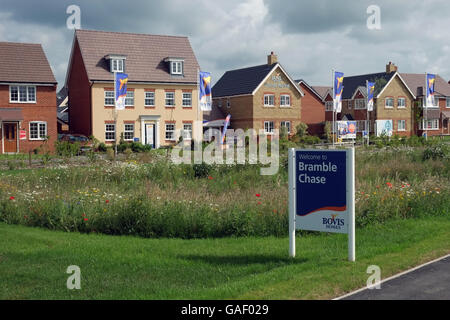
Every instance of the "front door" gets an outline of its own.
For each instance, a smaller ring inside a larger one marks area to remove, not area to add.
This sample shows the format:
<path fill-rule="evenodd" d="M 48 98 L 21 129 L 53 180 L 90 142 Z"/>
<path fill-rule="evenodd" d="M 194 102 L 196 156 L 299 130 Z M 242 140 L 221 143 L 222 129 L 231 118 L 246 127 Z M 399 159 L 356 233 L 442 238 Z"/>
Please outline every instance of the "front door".
<path fill-rule="evenodd" d="M 4 152 L 7 153 L 17 153 L 17 123 L 3 123 L 4 131 Z"/>
<path fill-rule="evenodd" d="M 155 144 L 154 143 L 155 139 L 154 130 L 154 124 L 145 124 L 145 135 L 146 141 L 145 139 L 145 144 L 152 145 L 153 148 L 155 148 Z"/>

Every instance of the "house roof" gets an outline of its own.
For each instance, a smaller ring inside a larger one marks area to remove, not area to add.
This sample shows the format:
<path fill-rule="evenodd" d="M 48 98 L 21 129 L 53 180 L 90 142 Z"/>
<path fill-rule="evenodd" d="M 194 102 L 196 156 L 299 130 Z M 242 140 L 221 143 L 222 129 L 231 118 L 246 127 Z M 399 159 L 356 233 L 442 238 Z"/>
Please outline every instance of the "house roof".
<path fill-rule="evenodd" d="M 312 86 L 312 87 L 322 98 L 323 99 L 325 98 L 328 91 L 333 89 L 331 88 L 333 87 L 323 86 Z"/>
<path fill-rule="evenodd" d="M 23 83 L 57 84 L 49 63 L 41 45 L 41 44 L 18 43 L 6 42 L 0 42 L 0 82 Z"/>
<path fill-rule="evenodd" d="M 183 36 L 173 36 L 127 33 L 112 32 L 88 30 L 75 30 L 75 38 L 78 42 L 88 76 L 90 81 L 112 81 L 112 76 L 106 56 L 119 54 L 126 56 L 125 65 L 125 73 L 128 74 L 130 82 L 150 82 L 173 83 L 197 83 L 197 72 L 199 65 L 188 38 Z M 169 65 L 164 59 L 175 56 L 184 59 L 184 75 L 180 76 L 174 76 L 170 74 Z"/>
<path fill-rule="evenodd" d="M 291 79 L 291 78 L 278 62 L 271 65 L 266 64 L 240 69 L 227 71 L 212 88 L 212 97 L 224 97 L 240 95 L 248 95 L 253 94 L 255 90 L 257 90 L 264 80 L 269 76 L 271 72 L 277 68 L 280 68 L 295 88 L 303 97 L 303 93 L 300 89 L 295 81 Z"/>
<path fill-rule="evenodd" d="M 417 96 L 423 96 L 424 89 L 425 83 L 425 74 L 401 73 L 401 76 L 405 81 L 410 88 L 413 93 Z M 438 75 L 436 75 L 435 92 L 441 95 L 446 96 L 450 96 L 450 85 L 442 78 Z"/>
<path fill-rule="evenodd" d="M 386 73 L 385 71 L 380 73 L 375 73 L 362 75 L 350 76 L 345 76 L 343 82 L 343 88 L 342 99 L 351 99 L 355 92 L 360 86 L 366 87 L 366 81 L 374 82 L 378 79 L 382 79 L 386 80 L 386 85 L 397 72 Z M 382 88 L 376 88 L 375 95 L 378 95 L 385 86 Z"/>
<path fill-rule="evenodd" d="M 299 87 L 302 83 L 321 100 L 323 100 L 323 95 L 316 91 L 313 86 L 310 86 L 305 80 L 301 79 L 294 81 L 299 84 Z M 322 88 L 326 88 L 324 87 L 319 87 Z"/>

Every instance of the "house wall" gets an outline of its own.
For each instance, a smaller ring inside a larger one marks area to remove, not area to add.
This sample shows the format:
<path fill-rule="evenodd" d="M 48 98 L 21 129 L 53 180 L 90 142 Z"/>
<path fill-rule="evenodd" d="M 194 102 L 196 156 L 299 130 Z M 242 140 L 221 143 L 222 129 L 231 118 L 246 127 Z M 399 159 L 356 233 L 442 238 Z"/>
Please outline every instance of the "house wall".
<path fill-rule="evenodd" d="M 414 123 L 413 102 L 413 98 L 406 87 L 399 78 L 398 76 L 395 76 L 390 83 L 376 100 L 376 120 L 392 120 L 393 124 L 393 135 L 406 136 L 410 136 L 414 134 Z M 398 131 L 397 124 L 397 120 L 406 120 L 406 131 Z M 385 108 L 385 100 L 389 97 L 394 98 L 394 104 L 393 108 Z M 398 108 L 398 97 L 402 97 L 406 99 L 406 104 L 405 108 Z"/>
<path fill-rule="evenodd" d="M 54 152 L 54 145 L 57 138 L 57 120 L 56 97 L 56 85 L 48 86 L 36 86 L 36 103 L 9 103 L 9 85 L 0 85 L 0 108 L 18 108 L 22 109 L 22 113 L 24 120 L 20 122 L 18 130 L 26 130 L 26 140 L 19 140 L 19 147 L 18 151 L 21 153 L 28 153 L 28 152 L 38 148 L 52 152 Z M 29 131 L 29 125 L 30 121 L 43 121 L 47 123 L 47 135 L 49 138 L 45 144 L 47 149 L 41 147 L 45 141 L 39 140 L 30 140 Z M 3 127 L 0 131 L 0 153 L 3 153 L 3 143 L 2 139 Z"/>
<path fill-rule="evenodd" d="M 301 100 L 302 107 L 301 110 L 301 117 L 302 121 L 308 125 L 308 133 L 312 135 L 316 135 L 320 136 L 324 134 L 325 111 L 325 105 L 320 98 L 319 98 L 307 87 L 302 82 L 300 86 L 305 95 Z"/>
<path fill-rule="evenodd" d="M 118 111 L 117 126 L 117 139 L 120 139 L 120 134 L 124 132 L 125 123 L 134 123 L 134 137 L 139 139 L 140 142 L 144 142 L 142 139 L 141 116 L 152 116 L 159 117 L 159 131 L 155 134 L 159 135 L 160 146 L 174 145 L 178 140 L 170 141 L 165 139 L 165 123 L 175 123 L 176 130 L 181 130 L 184 122 L 193 123 L 193 137 L 196 135 L 194 121 L 203 121 L 203 113 L 198 111 L 198 91 L 196 85 L 178 85 L 136 84 L 128 83 L 127 88 L 128 91 L 134 91 L 134 106 Z M 92 133 L 99 141 L 109 143 L 114 143 L 105 141 L 105 123 L 114 123 L 114 106 L 105 106 L 104 90 L 114 90 L 112 81 L 111 83 L 95 83 L 92 87 Z M 155 107 L 145 107 L 145 91 L 155 91 Z M 165 107 L 165 91 L 171 91 L 175 92 L 175 107 Z M 192 107 L 182 107 L 182 95 L 183 91 L 191 92 L 192 96 Z M 152 120 L 147 120 L 143 123 L 157 123 Z"/>
<path fill-rule="evenodd" d="M 231 115 L 230 123 L 230 127 L 235 130 L 240 129 L 246 130 L 253 127 L 253 97 L 250 95 L 245 95 L 241 96 L 238 96 L 226 98 L 213 98 L 214 104 L 217 106 L 219 106 L 221 102 L 221 107 L 218 107 L 225 116 L 229 114 Z M 230 103 L 228 108 L 227 101 L 231 102 Z"/>

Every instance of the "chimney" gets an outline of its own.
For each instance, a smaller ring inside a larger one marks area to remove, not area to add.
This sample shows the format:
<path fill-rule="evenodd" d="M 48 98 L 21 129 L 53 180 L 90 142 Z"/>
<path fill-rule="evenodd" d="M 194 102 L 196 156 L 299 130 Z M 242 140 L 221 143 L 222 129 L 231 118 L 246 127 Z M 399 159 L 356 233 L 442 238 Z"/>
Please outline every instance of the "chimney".
<path fill-rule="evenodd" d="M 398 70 L 398 67 L 394 64 L 392 62 L 388 62 L 390 63 L 386 65 L 386 73 L 389 73 L 394 72 Z"/>
<path fill-rule="evenodd" d="M 277 55 L 275 55 L 273 51 L 272 51 L 270 55 L 268 55 L 268 65 L 272 65 L 276 63 L 277 63 Z"/>

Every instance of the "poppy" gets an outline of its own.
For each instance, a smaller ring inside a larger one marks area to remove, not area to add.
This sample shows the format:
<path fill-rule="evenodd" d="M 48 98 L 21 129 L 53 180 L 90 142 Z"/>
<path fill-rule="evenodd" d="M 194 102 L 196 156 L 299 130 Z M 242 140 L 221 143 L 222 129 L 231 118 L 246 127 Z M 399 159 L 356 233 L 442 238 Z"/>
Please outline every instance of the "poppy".
<path fill-rule="evenodd" d="M 15 198 L 16 197 L 12 196 L 8 199 L 11 200 L 15 200 Z"/>
<path fill-rule="evenodd" d="M 256 194 L 256 197 L 260 197 L 260 194 Z"/>

